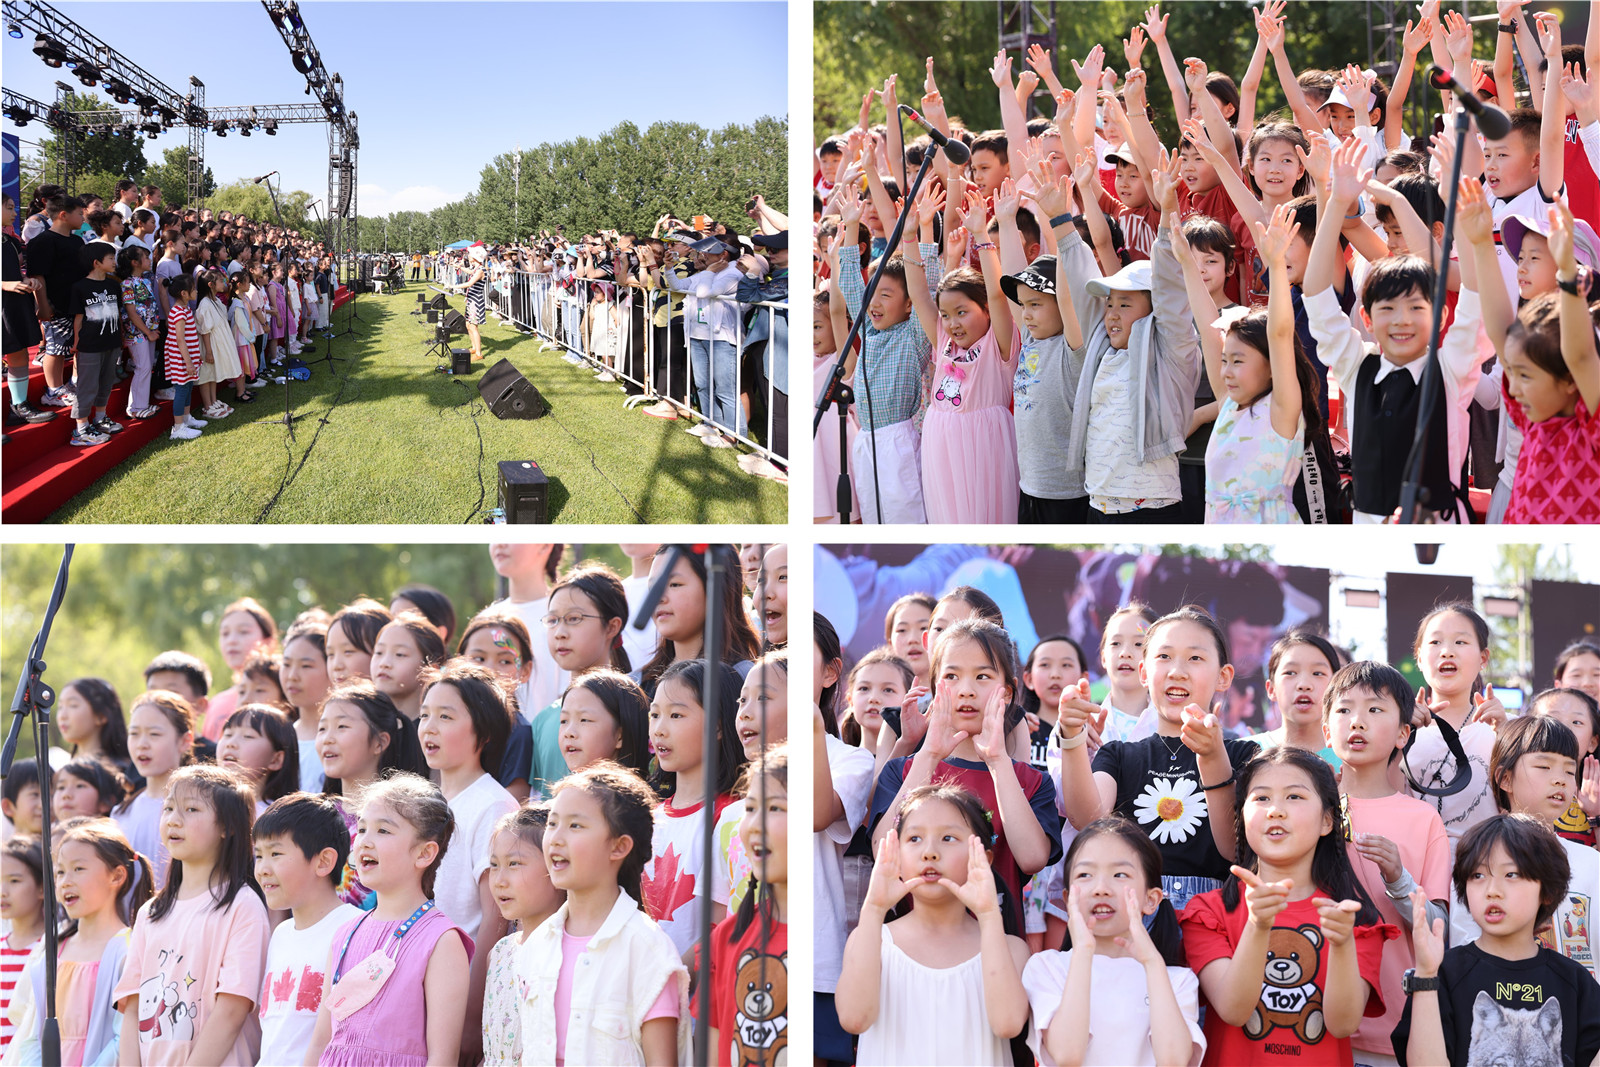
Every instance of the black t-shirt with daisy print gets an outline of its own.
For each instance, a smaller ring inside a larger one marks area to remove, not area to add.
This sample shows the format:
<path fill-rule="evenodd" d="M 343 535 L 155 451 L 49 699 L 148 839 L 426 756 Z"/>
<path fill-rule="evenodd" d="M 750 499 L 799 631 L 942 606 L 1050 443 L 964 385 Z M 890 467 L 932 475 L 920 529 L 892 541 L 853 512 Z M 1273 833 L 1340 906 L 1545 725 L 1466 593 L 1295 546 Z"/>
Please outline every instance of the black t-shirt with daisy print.
<path fill-rule="evenodd" d="M 1118 783 L 1114 811 L 1132 820 L 1149 834 L 1162 853 L 1164 885 L 1179 909 L 1191 896 L 1216 887 L 1204 882 L 1185 882 L 1190 878 L 1221 880 L 1229 874 L 1229 863 L 1217 849 L 1210 829 L 1207 800 L 1202 790 L 1196 755 L 1178 738 L 1154 734 L 1136 742 L 1109 742 L 1100 748 L 1092 763 L 1093 771 L 1109 773 Z M 1235 771 L 1259 752 L 1254 742 L 1239 740 L 1225 741 L 1228 757 Z"/>

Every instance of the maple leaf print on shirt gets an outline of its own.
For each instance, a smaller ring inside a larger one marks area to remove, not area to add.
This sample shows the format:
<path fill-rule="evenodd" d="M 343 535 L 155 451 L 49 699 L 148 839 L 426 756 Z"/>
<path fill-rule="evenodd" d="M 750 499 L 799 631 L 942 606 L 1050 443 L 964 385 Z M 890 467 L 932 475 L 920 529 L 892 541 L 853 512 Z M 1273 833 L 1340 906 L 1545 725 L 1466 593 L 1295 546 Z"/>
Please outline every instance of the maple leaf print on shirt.
<path fill-rule="evenodd" d="M 670 920 L 679 908 L 694 899 L 696 882 L 693 872 L 680 872 L 680 857 L 672 843 L 655 861 L 652 869 L 646 872 L 642 878 L 642 888 L 647 909 L 652 918 L 659 922 Z"/>

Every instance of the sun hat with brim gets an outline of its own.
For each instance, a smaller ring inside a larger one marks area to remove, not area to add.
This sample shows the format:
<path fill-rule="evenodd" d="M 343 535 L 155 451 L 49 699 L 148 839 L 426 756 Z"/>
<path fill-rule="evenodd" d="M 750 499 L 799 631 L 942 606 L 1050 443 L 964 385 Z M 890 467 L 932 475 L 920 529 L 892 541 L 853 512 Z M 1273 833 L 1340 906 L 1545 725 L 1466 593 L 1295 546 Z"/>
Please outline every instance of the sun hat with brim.
<path fill-rule="evenodd" d="M 1526 233 L 1530 231 L 1549 238 L 1549 220 L 1541 220 L 1525 215 L 1514 215 L 1506 218 L 1500 225 L 1505 249 L 1514 261 L 1519 257 L 1521 244 Z M 1578 262 L 1592 270 L 1600 269 L 1600 236 L 1586 220 L 1574 219 L 1574 254 Z"/>
<path fill-rule="evenodd" d="M 1056 271 L 1056 257 L 1052 255 L 1043 255 L 1021 271 L 1001 278 L 1000 285 L 1008 300 L 1019 305 L 1021 300 L 1018 290 L 1024 286 L 1034 291 L 1054 295 L 1056 291 L 1055 275 Z"/>
<path fill-rule="evenodd" d="M 1136 162 L 1127 144 L 1123 143 L 1106 152 L 1104 159 L 1105 163 L 1110 164 L 1123 163 L 1136 166 Z"/>
<path fill-rule="evenodd" d="M 1129 264 L 1112 276 L 1094 279 L 1087 282 L 1085 287 L 1088 294 L 1105 299 L 1112 291 L 1152 291 L 1152 276 L 1150 260 L 1140 260 Z"/>
<path fill-rule="evenodd" d="M 1326 100 L 1317 110 L 1322 110 L 1334 104 L 1338 104 L 1358 110 L 1350 101 L 1342 86 L 1336 85 Z M 1364 110 L 1370 110 L 1374 105 L 1374 95 L 1369 89 Z"/>
<path fill-rule="evenodd" d="M 710 255 L 721 254 L 731 252 L 721 238 L 715 237 L 707 237 L 690 245 L 691 250 Z"/>

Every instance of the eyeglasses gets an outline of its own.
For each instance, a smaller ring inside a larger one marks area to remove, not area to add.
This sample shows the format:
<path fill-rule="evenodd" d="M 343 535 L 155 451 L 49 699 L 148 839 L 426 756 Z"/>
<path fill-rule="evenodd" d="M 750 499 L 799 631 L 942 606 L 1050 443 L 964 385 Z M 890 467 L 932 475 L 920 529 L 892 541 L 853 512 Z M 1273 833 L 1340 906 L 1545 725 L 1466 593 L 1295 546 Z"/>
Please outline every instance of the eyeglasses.
<path fill-rule="evenodd" d="M 569 628 L 576 628 L 586 619 L 600 619 L 600 615 L 577 613 L 573 612 L 563 615 L 550 614 L 543 617 L 542 622 L 546 629 L 554 629 L 559 625 L 563 624 Z"/>

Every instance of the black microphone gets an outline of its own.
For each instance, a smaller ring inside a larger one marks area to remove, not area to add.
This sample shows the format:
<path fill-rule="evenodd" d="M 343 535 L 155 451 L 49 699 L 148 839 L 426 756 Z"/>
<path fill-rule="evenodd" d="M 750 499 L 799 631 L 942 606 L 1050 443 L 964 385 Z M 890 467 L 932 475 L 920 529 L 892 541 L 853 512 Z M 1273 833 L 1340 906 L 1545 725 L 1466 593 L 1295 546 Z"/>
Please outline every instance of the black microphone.
<path fill-rule="evenodd" d="M 955 164 L 963 164 L 969 161 L 971 156 L 970 150 L 961 140 L 949 138 L 909 105 L 901 104 L 898 108 L 914 122 L 926 131 L 935 145 L 942 149 L 948 161 Z"/>
<path fill-rule="evenodd" d="M 1451 72 L 1435 65 L 1431 69 L 1429 76 L 1430 85 L 1439 90 L 1453 92 L 1463 108 L 1475 117 L 1479 130 L 1485 138 L 1493 140 L 1503 138 L 1509 134 L 1512 122 L 1506 112 L 1499 108 L 1485 103 L 1468 87 L 1459 82 Z"/>
<path fill-rule="evenodd" d="M 274 171 L 253 179 L 253 183 L 259 184 L 267 178 L 278 173 L 279 172 Z"/>

